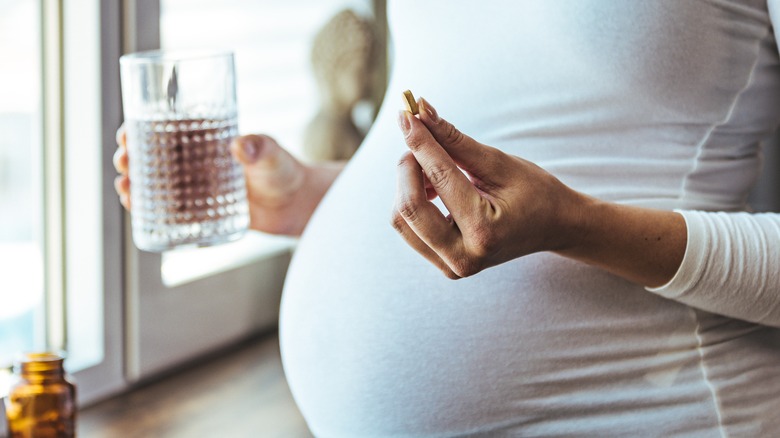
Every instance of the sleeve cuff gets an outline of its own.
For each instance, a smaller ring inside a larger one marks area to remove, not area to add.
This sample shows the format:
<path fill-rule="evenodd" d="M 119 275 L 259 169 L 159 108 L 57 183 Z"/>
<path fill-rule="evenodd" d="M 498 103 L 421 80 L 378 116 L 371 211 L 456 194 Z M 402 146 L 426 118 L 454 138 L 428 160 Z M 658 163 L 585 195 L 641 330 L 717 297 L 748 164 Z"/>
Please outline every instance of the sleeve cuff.
<path fill-rule="evenodd" d="M 705 270 L 707 261 L 707 248 L 709 248 L 709 236 L 706 231 L 707 225 L 703 214 L 695 211 L 673 210 L 677 213 L 682 215 L 685 221 L 687 230 L 687 243 L 683 259 L 677 271 L 670 281 L 659 287 L 645 287 L 646 290 L 671 299 L 679 298 L 695 287 L 700 280 Z"/>

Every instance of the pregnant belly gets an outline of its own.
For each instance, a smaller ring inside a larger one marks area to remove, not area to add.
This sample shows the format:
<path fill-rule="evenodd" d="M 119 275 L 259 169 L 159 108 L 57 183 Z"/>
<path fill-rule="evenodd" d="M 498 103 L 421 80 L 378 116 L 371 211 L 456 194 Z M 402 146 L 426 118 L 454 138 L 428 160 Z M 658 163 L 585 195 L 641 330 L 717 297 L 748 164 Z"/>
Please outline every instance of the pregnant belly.
<path fill-rule="evenodd" d="M 280 324 L 282 356 L 289 384 L 299 406 L 316 436 L 448 436 L 479 433 L 547 433 L 571 426 L 581 434 L 641 430 L 658 426 L 659 417 L 680 422 L 679 406 L 691 405 L 699 420 L 692 421 L 689 415 L 679 427 L 700 431 L 713 425 L 709 390 L 701 381 L 690 310 L 593 268 L 549 254 L 537 254 L 487 270 L 473 278 L 450 281 L 404 244 L 388 224 L 387 208 L 367 208 L 356 211 L 357 220 L 345 225 L 341 195 L 334 195 L 318 213 L 301 241 L 288 274 Z"/>

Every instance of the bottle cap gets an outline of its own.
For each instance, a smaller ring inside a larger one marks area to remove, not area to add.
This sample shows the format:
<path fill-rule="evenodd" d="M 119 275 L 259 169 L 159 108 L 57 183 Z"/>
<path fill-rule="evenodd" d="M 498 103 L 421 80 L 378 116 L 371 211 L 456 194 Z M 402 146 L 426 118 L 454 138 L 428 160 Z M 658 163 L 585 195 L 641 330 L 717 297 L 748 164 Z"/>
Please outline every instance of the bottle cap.
<path fill-rule="evenodd" d="M 44 352 L 30 352 L 20 355 L 15 362 L 15 369 L 24 373 L 32 372 L 33 373 L 39 372 L 56 371 L 61 369 L 66 355 L 62 352 L 52 351 L 46 351 Z"/>

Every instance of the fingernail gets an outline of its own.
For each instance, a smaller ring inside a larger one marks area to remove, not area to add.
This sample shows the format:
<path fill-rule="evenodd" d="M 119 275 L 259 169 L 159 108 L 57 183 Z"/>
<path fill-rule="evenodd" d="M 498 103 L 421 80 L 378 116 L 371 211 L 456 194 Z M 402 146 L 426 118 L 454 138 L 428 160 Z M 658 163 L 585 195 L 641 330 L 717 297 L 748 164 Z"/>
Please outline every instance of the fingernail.
<path fill-rule="evenodd" d="M 258 149 L 253 140 L 248 139 L 244 139 L 240 141 L 242 150 L 248 161 L 248 162 L 253 163 L 257 160 L 258 154 Z"/>
<path fill-rule="evenodd" d="M 411 124 L 408 117 L 412 114 L 407 111 L 403 111 L 399 111 L 398 120 L 398 124 L 401 129 L 405 134 L 409 132 L 411 128 Z"/>
<path fill-rule="evenodd" d="M 421 97 L 420 99 L 420 103 L 423 108 L 423 109 L 428 115 L 432 122 L 437 122 L 439 121 L 439 117 L 437 112 L 434 107 L 430 105 L 428 101 Z"/>

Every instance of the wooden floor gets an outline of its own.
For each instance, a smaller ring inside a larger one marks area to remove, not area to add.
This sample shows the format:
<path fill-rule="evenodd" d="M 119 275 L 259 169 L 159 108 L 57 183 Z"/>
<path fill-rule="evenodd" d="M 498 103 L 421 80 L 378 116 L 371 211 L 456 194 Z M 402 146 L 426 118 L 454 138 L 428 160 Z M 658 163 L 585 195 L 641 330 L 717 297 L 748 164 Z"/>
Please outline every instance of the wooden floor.
<path fill-rule="evenodd" d="M 245 437 L 284 438 L 312 437 L 294 403 L 282 371 L 277 334 L 268 335 L 196 367 L 178 373 L 83 410 L 78 416 L 78 437 L 83 438 L 122 438 L 149 437 L 176 438 L 209 437 L 241 438 Z"/>

